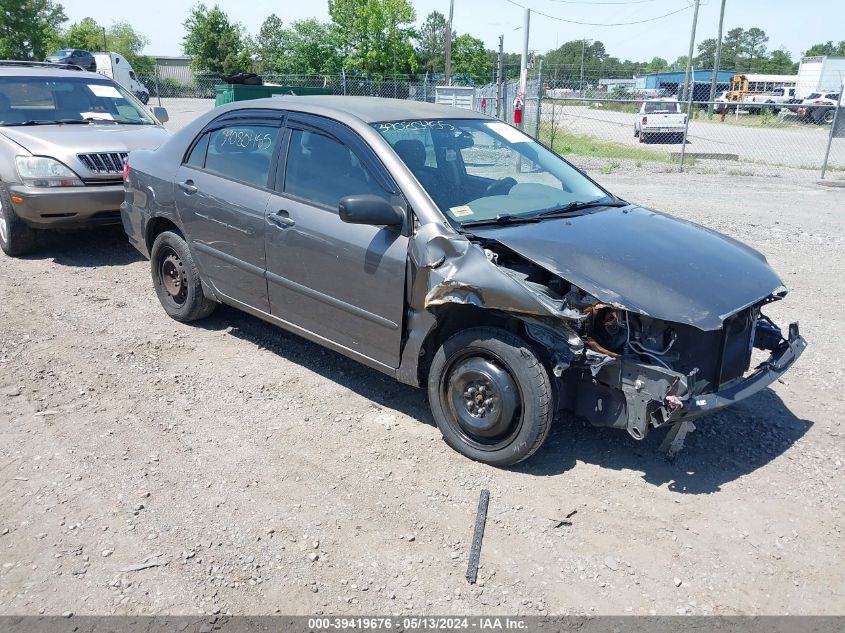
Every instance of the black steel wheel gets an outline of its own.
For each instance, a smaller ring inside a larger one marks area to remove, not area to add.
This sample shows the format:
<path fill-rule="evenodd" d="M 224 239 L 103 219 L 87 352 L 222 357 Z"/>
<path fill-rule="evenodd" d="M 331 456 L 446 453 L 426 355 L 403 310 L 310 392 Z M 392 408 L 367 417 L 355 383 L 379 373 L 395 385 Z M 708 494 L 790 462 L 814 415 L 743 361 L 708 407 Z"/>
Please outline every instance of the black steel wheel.
<path fill-rule="evenodd" d="M 211 314 L 216 306 L 216 302 L 206 297 L 203 291 L 199 273 L 187 244 L 181 235 L 171 231 L 167 231 L 160 234 L 156 239 L 151 250 L 151 273 L 158 298 L 166 313 L 176 320 L 186 322 L 201 319 Z"/>
<path fill-rule="evenodd" d="M 443 343 L 433 359 L 428 378 L 429 399 L 433 415 L 446 442 L 457 451 L 475 460 L 498 466 L 512 465 L 529 457 L 540 447 L 548 432 L 552 416 L 550 380 L 544 366 L 525 342 L 510 332 L 497 328 L 472 328 L 456 334 Z"/>

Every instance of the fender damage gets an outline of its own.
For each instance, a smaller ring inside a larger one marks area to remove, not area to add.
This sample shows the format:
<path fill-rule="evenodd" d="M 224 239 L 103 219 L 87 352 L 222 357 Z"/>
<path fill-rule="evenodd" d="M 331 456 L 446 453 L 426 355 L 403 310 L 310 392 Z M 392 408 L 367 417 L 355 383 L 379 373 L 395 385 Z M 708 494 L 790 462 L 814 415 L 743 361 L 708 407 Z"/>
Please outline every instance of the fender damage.
<path fill-rule="evenodd" d="M 524 323 L 526 334 L 548 353 L 559 391 L 559 407 L 583 417 L 595 425 L 626 429 L 634 438 L 643 439 L 650 428 L 683 422 L 753 395 L 778 378 L 799 357 L 806 345 L 794 323 L 786 336 L 759 310 L 766 304 L 785 296 L 786 290 L 760 254 L 718 234 L 694 225 L 676 247 L 688 250 L 687 240 L 706 238 L 706 247 L 725 246 L 717 257 L 728 267 L 740 265 L 747 267 L 733 293 L 721 293 L 718 300 L 701 297 L 681 279 L 673 286 L 660 271 L 650 278 L 647 266 L 665 266 L 665 260 L 638 266 L 627 255 L 611 256 L 592 243 L 576 248 L 546 223 L 527 226 L 537 234 L 529 235 L 524 226 L 478 231 L 469 236 L 455 233 L 444 225 L 428 224 L 417 231 L 410 248 L 408 337 L 405 358 L 420 351 L 424 337 L 436 326 L 435 308 L 449 304 L 468 305 L 511 315 Z M 772 353 L 749 373 L 752 347 Z M 627 276 L 618 287 L 607 282 L 627 270 Z M 605 260 L 605 271 L 598 270 L 593 252 Z M 714 293 L 716 284 L 705 285 L 700 294 Z M 653 247 L 645 239 L 644 252 Z M 718 274 L 730 275 L 727 268 Z"/>

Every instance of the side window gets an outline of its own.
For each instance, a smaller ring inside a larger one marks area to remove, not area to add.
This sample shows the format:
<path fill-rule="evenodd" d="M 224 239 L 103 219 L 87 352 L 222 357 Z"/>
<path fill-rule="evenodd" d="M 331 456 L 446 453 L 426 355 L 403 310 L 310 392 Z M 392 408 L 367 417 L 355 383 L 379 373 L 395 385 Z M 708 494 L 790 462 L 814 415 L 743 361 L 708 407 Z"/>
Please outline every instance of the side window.
<path fill-rule="evenodd" d="M 292 131 L 286 166 L 284 189 L 286 193 L 309 201 L 336 209 L 341 199 L 350 195 L 372 194 L 386 197 L 387 193 L 379 186 L 373 177 L 348 147 L 333 139 L 318 133 L 296 129 Z"/>
<path fill-rule="evenodd" d="M 129 74 L 129 75 L 132 80 L 136 80 L 137 79 L 136 75 L 134 71 L 130 71 Z"/>
<path fill-rule="evenodd" d="M 195 168 L 202 169 L 205 165 L 205 160 L 207 148 L 208 146 L 210 133 L 205 133 L 201 138 L 194 146 L 186 160 L 185 164 Z"/>
<path fill-rule="evenodd" d="M 274 147 L 279 134 L 279 128 L 256 125 L 235 125 L 212 131 L 208 136 L 205 170 L 249 184 L 262 187 L 266 187 L 273 156 Z"/>

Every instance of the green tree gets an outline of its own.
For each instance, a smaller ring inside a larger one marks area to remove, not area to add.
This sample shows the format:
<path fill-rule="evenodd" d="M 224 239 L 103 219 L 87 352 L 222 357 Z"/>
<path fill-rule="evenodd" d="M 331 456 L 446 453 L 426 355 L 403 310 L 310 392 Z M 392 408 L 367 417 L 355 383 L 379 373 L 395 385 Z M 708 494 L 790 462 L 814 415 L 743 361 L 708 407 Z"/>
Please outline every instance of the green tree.
<path fill-rule="evenodd" d="M 845 40 L 844 40 L 835 45 L 832 40 L 825 43 L 817 43 L 810 47 L 804 54 L 804 56 L 845 56 Z"/>
<path fill-rule="evenodd" d="M 662 58 L 658 57 L 654 57 L 645 67 L 643 70 L 647 73 L 651 73 L 658 72 L 667 68 L 669 65 L 668 61 Z"/>
<path fill-rule="evenodd" d="M 285 63 L 288 32 L 283 28 L 283 21 L 276 14 L 272 14 L 265 19 L 260 28 L 254 43 L 257 72 L 283 72 L 279 70 Z"/>
<path fill-rule="evenodd" d="M 758 64 L 758 68 L 762 73 L 777 74 L 793 74 L 797 72 L 797 64 L 792 61 L 790 53 L 784 49 L 776 49 L 765 59 Z"/>
<path fill-rule="evenodd" d="M 199 3 L 192 8 L 184 24 L 186 34 L 183 39 L 183 52 L 193 57 L 192 65 L 195 70 L 216 73 L 231 73 L 248 71 L 251 65 L 248 48 L 245 43 L 241 25 L 230 21 L 228 15 L 215 5 L 210 11 L 204 3 Z"/>
<path fill-rule="evenodd" d="M 709 38 L 704 40 L 697 45 L 698 54 L 693 58 L 693 62 L 696 68 L 711 68 L 715 65 L 716 39 L 714 38 Z"/>
<path fill-rule="evenodd" d="M 720 65 L 722 69 L 737 70 L 746 70 L 741 67 L 745 44 L 744 37 L 744 29 L 740 28 L 735 28 L 728 31 L 728 33 L 724 36 L 721 57 Z"/>
<path fill-rule="evenodd" d="M 124 21 L 117 21 L 107 31 L 107 42 L 109 51 L 122 54 L 138 74 L 150 74 L 154 72 L 155 62 L 151 57 L 143 55 L 142 52 L 149 42 L 148 38 L 138 32 L 128 23 Z"/>
<path fill-rule="evenodd" d="M 761 28 L 753 27 L 744 32 L 742 39 L 742 49 L 745 56 L 745 63 L 748 69 L 755 69 L 755 64 L 766 57 L 766 45 L 769 39 L 765 32 Z"/>
<path fill-rule="evenodd" d="M 478 82 L 485 82 L 491 80 L 491 67 L 483 41 L 468 34 L 462 34 L 453 40 L 452 49 L 452 71 L 454 75 L 471 79 Z"/>
<path fill-rule="evenodd" d="M 414 73 L 418 65 L 412 41 L 416 34 L 412 26 L 417 16 L 409 0 L 328 0 L 329 13 L 335 26 L 340 53 L 344 59 L 344 67 L 367 74 Z"/>
<path fill-rule="evenodd" d="M 445 16 L 437 11 L 433 11 L 426 18 L 417 35 L 417 45 L 416 49 L 421 70 L 433 73 L 443 72 L 445 68 L 445 37 L 448 27 L 448 22 Z M 453 40 L 458 39 L 453 31 Z"/>
<path fill-rule="evenodd" d="M 55 3 L 50 0 L 0 0 L 0 59 L 19 59 L 42 60 L 59 46 L 59 28 L 67 19 L 61 4 Z"/>
<path fill-rule="evenodd" d="M 67 48 L 77 48 L 90 51 L 99 51 L 104 50 L 104 32 L 102 27 L 91 17 L 85 17 L 80 21 L 71 25 L 61 36 L 62 45 Z"/>

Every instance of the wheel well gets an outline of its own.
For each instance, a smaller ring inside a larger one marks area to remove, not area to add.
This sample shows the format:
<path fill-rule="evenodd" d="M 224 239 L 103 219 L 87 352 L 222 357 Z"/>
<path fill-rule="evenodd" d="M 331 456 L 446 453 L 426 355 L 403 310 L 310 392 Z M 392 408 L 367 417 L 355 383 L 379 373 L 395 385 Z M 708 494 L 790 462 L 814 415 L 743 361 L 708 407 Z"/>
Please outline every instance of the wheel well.
<path fill-rule="evenodd" d="M 182 232 L 174 222 L 166 218 L 159 217 L 155 217 L 148 223 L 146 238 L 146 244 L 148 251 L 151 251 L 155 239 L 162 233 L 166 231 L 172 231 L 182 236 Z"/>
<path fill-rule="evenodd" d="M 529 337 L 525 333 L 524 322 L 515 316 L 470 305 L 451 304 L 438 307 L 432 310 L 436 319 L 436 325 L 427 336 L 421 348 L 421 357 L 418 366 L 418 385 L 426 385 L 429 368 L 435 353 L 442 343 L 457 332 L 474 327 L 497 327 L 511 332 L 518 336 L 537 353 L 543 363 L 549 366 L 546 351 L 542 349 Z"/>

